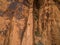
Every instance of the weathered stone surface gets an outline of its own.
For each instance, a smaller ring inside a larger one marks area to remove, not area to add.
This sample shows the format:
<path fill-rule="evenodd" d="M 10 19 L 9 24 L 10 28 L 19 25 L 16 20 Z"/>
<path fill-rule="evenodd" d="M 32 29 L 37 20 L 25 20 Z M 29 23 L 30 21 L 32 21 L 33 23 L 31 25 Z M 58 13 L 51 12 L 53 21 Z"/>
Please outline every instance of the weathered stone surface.
<path fill-rule="evenodd" d="M 60 45 L 60 1 L 58 0 L 0 0 L 0 45 Z"/>

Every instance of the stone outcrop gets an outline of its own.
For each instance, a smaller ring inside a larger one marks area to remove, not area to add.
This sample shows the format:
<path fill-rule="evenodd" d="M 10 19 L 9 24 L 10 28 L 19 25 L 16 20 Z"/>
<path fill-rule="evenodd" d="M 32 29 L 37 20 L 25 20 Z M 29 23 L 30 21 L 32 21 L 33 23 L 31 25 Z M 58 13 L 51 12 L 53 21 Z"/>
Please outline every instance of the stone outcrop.
<path fill-rule="evenodd" d="M 0 45 L 60 45 L 60 7 L 59 4 L 60 6 L 60 1 L 58 0 L 0 0 Z"/>

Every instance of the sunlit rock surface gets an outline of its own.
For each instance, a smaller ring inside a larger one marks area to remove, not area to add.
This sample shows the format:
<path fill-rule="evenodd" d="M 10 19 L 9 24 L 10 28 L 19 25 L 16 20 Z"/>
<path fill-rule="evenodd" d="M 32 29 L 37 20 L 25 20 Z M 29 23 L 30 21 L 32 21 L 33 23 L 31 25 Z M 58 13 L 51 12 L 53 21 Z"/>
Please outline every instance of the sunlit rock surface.
<path fill-rule="evenodd" d="M 0 0 L 0 45 L 60 45 L 60 0 Z"/>

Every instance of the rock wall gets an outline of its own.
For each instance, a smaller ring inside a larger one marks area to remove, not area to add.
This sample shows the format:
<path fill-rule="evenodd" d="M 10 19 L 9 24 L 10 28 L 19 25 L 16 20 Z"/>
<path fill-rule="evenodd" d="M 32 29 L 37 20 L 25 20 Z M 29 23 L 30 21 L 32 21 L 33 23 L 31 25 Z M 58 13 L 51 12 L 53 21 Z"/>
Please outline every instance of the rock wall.
<path fill-rule="evenodd" d="M 60 1 L 58 0 L 0 0 L 0 45 L 60 45 L 60 7 L 59 4 L 60 6 Z"/>

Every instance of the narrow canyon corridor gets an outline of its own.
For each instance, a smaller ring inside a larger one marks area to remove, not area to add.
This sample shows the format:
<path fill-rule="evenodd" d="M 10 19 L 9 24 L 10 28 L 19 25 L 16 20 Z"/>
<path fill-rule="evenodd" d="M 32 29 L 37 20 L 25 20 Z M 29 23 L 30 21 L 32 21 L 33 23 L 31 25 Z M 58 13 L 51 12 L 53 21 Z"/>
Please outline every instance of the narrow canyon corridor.
<path fill-rule="evenodd" d="M 0 0 L 0 45 L 60 45 L 60 0 Z"/>

